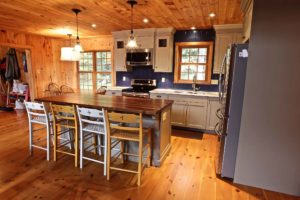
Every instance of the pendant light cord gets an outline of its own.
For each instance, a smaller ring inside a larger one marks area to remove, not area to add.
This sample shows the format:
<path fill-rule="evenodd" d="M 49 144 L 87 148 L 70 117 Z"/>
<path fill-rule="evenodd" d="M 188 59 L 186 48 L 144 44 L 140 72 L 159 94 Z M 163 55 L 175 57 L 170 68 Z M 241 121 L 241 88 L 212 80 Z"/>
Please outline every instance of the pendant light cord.
<path fill-rule="evenodd" d="M 76 18 L 77 32 L 77 40 L 79 40 L 78 27 L 78 13 L 76 13 Z"/>
<path fill-rule="evenodd" d="M 131 4 L 131 34 L 133 34 L 133 4 Z"/>

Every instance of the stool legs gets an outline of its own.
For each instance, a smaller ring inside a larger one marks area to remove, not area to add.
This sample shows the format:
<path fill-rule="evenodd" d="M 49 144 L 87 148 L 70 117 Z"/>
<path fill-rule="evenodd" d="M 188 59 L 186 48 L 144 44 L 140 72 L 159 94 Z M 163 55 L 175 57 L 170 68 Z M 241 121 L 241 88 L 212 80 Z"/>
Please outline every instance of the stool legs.
<path fill-rule="evenodd" d="M 75 167 L 79 166 L 78 165 L 78 134 L 77 127 L 74 132 L 75 134 Z"/>
<path fill-rule="evenodd" d="M 111 151 L 111 139 L 109 136 L 107 140 L 108 141 L 107 144 L 107 152 L 108 150 L 107 155 L 107 173 L 106 171 L 107 175 L 107 180 L 110 180 L 110 165 Z"/>
<path fill-rule="evenodd" d="M 33 151 L 32 147 L 33 141 L 33 137 L 32 124 L 33 123 L 29 122 L 29 151 L 30 155 L 33 155 Z"/>

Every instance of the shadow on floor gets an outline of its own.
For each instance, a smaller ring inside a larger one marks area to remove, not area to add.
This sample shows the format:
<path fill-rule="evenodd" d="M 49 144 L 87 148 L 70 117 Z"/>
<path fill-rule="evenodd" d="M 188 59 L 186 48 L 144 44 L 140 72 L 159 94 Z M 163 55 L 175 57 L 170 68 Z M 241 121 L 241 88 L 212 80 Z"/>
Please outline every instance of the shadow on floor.
<path fill-rule="evenodd" d="M 190 130 L 186 130 L 178 128 L 172 128 L 172 136 L 187 138 L 192 139 L 197 139 L 202 140 L 203 136 L 203 132 Z"/>

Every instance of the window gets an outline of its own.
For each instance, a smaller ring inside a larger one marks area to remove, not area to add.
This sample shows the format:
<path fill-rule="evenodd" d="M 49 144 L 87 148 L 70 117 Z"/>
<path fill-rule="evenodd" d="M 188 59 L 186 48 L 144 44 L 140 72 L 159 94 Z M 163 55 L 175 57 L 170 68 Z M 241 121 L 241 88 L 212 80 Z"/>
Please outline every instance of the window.
<path fill-rule="evenodd" d="M 211 78 L 211 72 L 213 48 L 213 42 L 180 42 L 176 44 L 176 59 L 175 66 L 174 83 L 192 83 L 195 75 L 196 77 L 197 83 L 206 84 L 210 84 Z"/>
<path fill-rule="evenodd" d="M 81 53 L 80 61 L 78 62 L 79 82 L 79 87 L 81 91 L 95 91 L 102 86 L 111 86 L 112 84 L 112 74 L 111 53 L 110 51 L 95 51 L 93 52 L 85 52 Z"/>

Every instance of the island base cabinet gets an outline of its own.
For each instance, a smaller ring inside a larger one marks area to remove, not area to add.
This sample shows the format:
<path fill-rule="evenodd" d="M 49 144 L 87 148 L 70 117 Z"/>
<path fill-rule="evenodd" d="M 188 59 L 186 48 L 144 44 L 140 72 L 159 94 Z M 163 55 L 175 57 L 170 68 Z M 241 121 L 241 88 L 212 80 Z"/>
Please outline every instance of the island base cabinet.
<path fill-rule="evenodd" d="M 190 128 L 205 129 L 206 127 L 206 112 L 207 108 L 206 106 L 191 104 L 187 107 L 186 122 L 186 126 Z"/>

